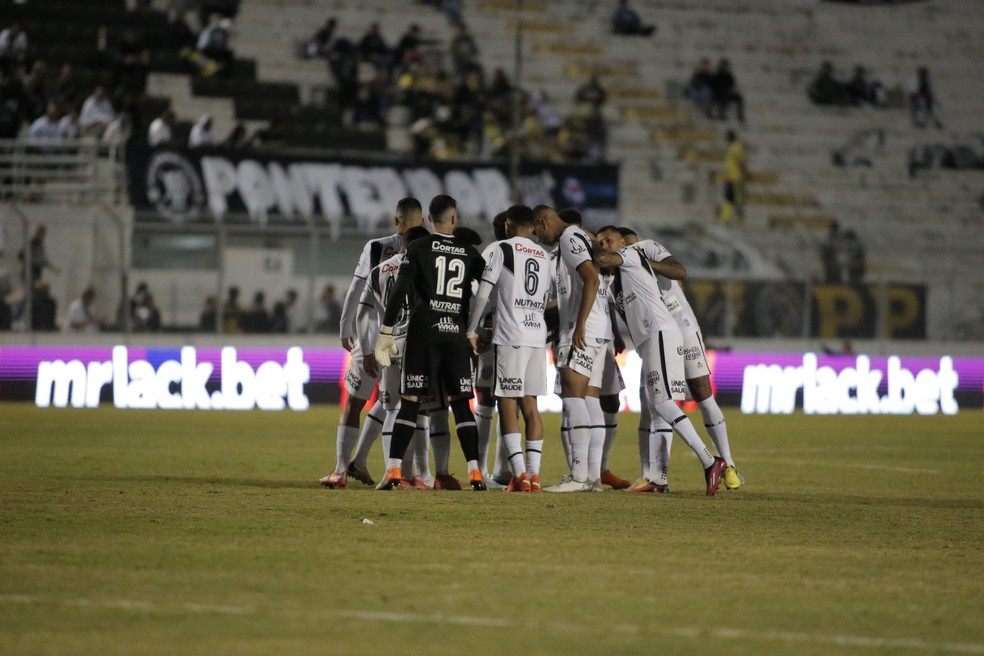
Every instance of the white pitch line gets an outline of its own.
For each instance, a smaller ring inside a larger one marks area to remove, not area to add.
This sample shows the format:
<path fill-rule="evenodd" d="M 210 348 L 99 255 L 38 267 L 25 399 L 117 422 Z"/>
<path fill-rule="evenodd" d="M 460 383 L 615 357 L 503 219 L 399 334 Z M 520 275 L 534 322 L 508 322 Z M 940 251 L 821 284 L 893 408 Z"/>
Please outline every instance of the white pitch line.
<path fill-rule="evenodd" d="M 984 655 L 984 644 L 976 643 L 934 642 L 919 639 L 883 638 L 869 636 L 812 634 L 770 630 L 762 632 L 725 628 L 708 629 L 685 627 L 662 630 L 651 625 L 619 624 L 614 629 L 623 634 L 666 633 L 679 638 L 693 639 L 714 638 L 736 640 L 761 640 L 773 642 L 822 644 L 892 650 L 905 649 L 921 651 Z M 422 614 L 401 613 L 388 611 L 366 611 L 353 610 L 327 613 L 332 616 L 357 620 L 399 623 L 415 623 L 455 625 L 476 627 L 546 629 L 561 633 L 594 632 L 597 628 L 588 625 L 560 622 L 541 624 L 530 622 L 517 622 L 504 618 L 476 616 L 448 615 L 442 613 Z M 242 615 L 256 613 L 257 609 L 235 606 L 207 605 L 187 602 L 169 606 L 146 601 L 121 599 L 97 600 L 83 598 L 69 599 L 57 599 L 38 596 L 11 594 L 0 594 L 0 604 L 56 604 L 72 606 L 97 607 L 146 612 L 172 612 L 176 608 L 196 613 Z"/>
<path fill-rule="evenodd" d="M 773 642 L 810 643 L 885 649 L 906 649 L 933 652 L 944 652 L 970 654 L 984 654 L 984 644 L 972 643 L 940 643 L 917 639 L 882 638 L 865 636 L 813 634 L 776 631 L 755 632 L 737 629 L 718 628 L 708 629 L 681 627 L 666 631 L 679 638 L 698 639 L 706 637 L 734 639 L 763 640 Z M 507 627 L 537 629 L 547 629 L 567 633 L 593 631 L 593 627 L 568 623 L 550 623 L 543 625 L 532 623 L 515 622 L 501 618 L 445 615 L 439 613 L 426 615 L 405 613 L 370 611 L 342 611 L 333 615 L 361 620 L 401 623 L 422 623 L 451 624 L 481 627 Z M 621 624 L 614 628 L 621 633 L 638 634 L 644 631 L 643 627 L 630 624 Z M 660 632 L 658 628 L 647 626 L 645 631 Z"/>
<path fill-rule="evenodd" d="M 255 613 L 255 609 L 243 607 L 201 604 L 193 603 L 179 603 L 173 606 L 140 600 L 117 599 L 97 600 L 85 598 L 61 599 L 37 596 L 6 594 L 0 594 L 0 603 L 45 604 L 51 604 L 80 607 L 107 608 L 136 611 L 151 612 L 172 612 L 176 609 L 188 611 L 193 613 L 212 614 L 241 615 Z"/>

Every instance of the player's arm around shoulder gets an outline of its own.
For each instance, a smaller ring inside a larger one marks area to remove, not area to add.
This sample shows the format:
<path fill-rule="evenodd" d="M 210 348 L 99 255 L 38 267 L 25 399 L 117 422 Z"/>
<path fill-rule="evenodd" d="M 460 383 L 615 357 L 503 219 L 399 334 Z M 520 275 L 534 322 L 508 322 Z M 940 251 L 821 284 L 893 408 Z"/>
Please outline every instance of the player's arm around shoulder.
<path fill-rule="evenodd" d="M 619 267 L 624 263 L 622 256 L 619 252 L 606 250 L 596 245 L 593 249 L 593 257 L 594 261 L 599 267 L 603 269 Z"/>

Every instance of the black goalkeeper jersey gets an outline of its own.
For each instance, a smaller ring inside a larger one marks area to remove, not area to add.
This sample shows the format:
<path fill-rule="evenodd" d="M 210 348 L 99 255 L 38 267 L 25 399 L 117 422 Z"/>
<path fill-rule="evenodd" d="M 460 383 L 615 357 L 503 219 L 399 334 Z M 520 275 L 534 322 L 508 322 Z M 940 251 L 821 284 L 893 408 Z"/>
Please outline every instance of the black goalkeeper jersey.
<path fill-rule="evenodd" d="M 383 325 L 392 326 L 397 319 L 402 304 L 410 292 L 410 324 L 420 329 L 427 325 L 435 339 L 454 335 L 465 336 L 469 306 L 473 290 L 472 283 L 480 279 L 486 263 L 477 250 L 457 240 L 451 235 L 435 233 L 428 239 L 419 239 L 409 245 L 400 269 L 393 295 L 388 299 Z"/>

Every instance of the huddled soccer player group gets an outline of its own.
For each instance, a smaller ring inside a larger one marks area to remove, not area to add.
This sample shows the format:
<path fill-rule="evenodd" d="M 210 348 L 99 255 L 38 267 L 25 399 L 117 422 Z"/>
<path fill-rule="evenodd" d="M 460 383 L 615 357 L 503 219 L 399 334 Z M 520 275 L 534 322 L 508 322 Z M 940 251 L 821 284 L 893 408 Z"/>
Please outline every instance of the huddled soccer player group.
<path fill-rule="evenodd" d="M 350 478 L 376 486 L 368 468 L 368 454 L 381 434 L 386 467 L 377 490 L 461 490 L 463 485 L 449 472 L 450 446 L 449 410 L 467 466 L 469 486 L 474 490 L 503 487 L 506 492 L 594 492 L 609 487 L 639 493 L 666 493 L 672 434 L 677 433 L 702 462 L 707 495 L 714 495 L 721 484 L 737 490 L 743 483 L 731 455 L 724 416 L 713 397 L 702 335 L 695 316 L 678 282 L 686 277 L 686 267 L 655 240 L 642 240 L 630 229 L 607 225 L 592 235 L 582 227 L 578 211 L 514 205 L 494 218 L 495 240 L 480 253 L 481 236 L 459 223 L 455 199 L 441 194 L 431 200 L 427 214 L 433 233 L 424 228 L 423 207 L 414 197 L 400 200 L 394 218 L 395 234 L 369 241 L 364 247 L 343 305 L 341 327 L 342 345 L 352 353 L 344 384 L 348 394 L 338 423 L 336 468 L 319 482 L 325 488 L 345 488 Z M 639 443 L 641 474 L 633 484 L 611 472 L 607 463 L 616 436 L 622 377 L 615 356 L 625 348 L 619 325 L 624 325 L 641 361 Z M 539 478 L 544 436 L 536 398 L 547 393 L 546 348 L 552 348 L 557 370 L 555 389 L 564 400 L 560 437 L 570 472 L 554 485 L 544 486 Z M 689 398 L 696 402 L 717 454 L 713 455 L 677 402 Z M 488 472 L 493 416 L 497 406 L 500 424 L 492 471 Z M 360 428 L 360 414 L 378 383 L 378 397 Z"/>

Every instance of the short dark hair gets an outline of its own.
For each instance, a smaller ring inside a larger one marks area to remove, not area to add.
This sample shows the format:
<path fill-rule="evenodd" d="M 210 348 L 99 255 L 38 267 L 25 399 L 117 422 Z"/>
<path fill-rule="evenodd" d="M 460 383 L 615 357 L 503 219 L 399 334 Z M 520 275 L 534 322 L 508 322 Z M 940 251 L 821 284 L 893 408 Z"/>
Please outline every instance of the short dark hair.
<path fill-rule="evenodd" d="M 478 232 L 471 228 L 464 226 L 457 226 L 453 232 L 453 237 L 467 246 L 477 247 L 482 243 L 482 239 Z"/>
<path fill-rule="evenodd" d="M 533 207 L 533 211 L 534 217 L 538 217 L 542 213 L 549 210 L 553 210 L 553 208 L 544 204 L 540 204 Z"/>
<path fill-rule="evenodd" d="M 633 236 L 638 237 L 638 234 L 633 229 L 626 227 L 619 227 L 615 229 L 617 229 L 620 234 L 624 237 Z"/>
<path fill-rule="evenodd" d="M 534 222 L 534 214 L 532 209 L 525 205 L 518 204 L 510 207 L 506 213 L 508 222 L 515 226 L 531 226 Z"/>
<path fill-rule="evenodd" d="M 416 240 L 429 237 L 431 233 L 423 226 L 417 226 L 410 228 L 403 236 L 405 246 Z"/>
<path fill-rule="evenodd" d="M 450 196 L 445 194 L 441 194 L 434 197 L 431 201 L 429 207 L 429 214 L 433 222 L 439 223 L 441 218 L 449 209 L 456 208 L 456 200 Z"/>
<path fill-rule="evenodd" d="M 607 225 L 598 229 L 594 234 L 599 235 L 606 231 L 612 231 L 619 232 L 621 235 L 621 230 L 617 226 L 613 225 Z"/>
<path fill-rule="evenodd" d="M 410 197 L 406 197 L 397 202 L 396 211 L 401 217 L 403 217 L 412 212 L 418 212 L 422 213 L 422 207 L 420 202 L 416 198 Z"/>
<path fill-rule="evenodd" d="M 580 226 L 582 223 L 582 217 L 579 211 L 573 208 L 566 208 L 558 212 L 558 216 L 566 223 L 570 225 L 576 225 Z"/>
<path fill-rule="evenodd" d="M 492 221 L 493 234 L 496 240 L 501 241 L 507 239 L 507 235 L 505 231 L 505 225 L 508 214 L 507 212 L 501 212 L 496 214 Z"/>

